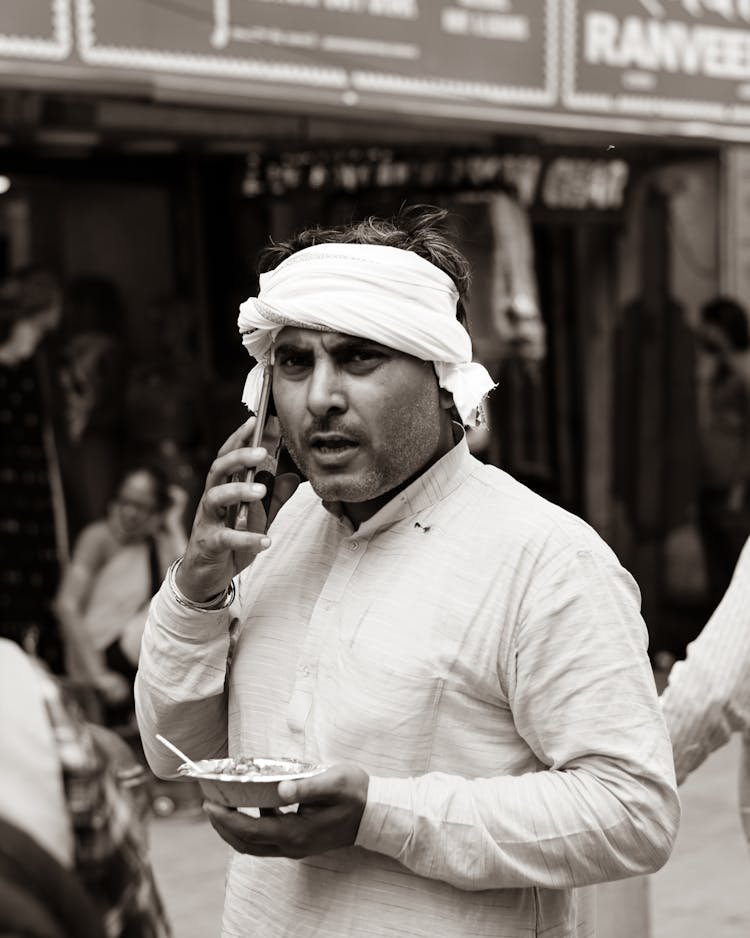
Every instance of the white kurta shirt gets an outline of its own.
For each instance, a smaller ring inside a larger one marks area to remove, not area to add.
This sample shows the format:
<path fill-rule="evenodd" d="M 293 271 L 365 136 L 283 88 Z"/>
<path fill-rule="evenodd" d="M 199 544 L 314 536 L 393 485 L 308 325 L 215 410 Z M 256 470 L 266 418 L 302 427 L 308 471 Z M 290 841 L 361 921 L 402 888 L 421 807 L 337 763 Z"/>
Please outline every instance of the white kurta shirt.
<path fill-rule="evenodd" d="M 677 777 L 679 784 L 714 751 L 728 742 L 731 735 L 736 732 L 744 734 L 739 784 L 741 813 L 745 834 L 750 845 L 750 540 L 745 545 L 738 561 L 728 590 L 698 637 L 688 645 L 686 660 L 675 663 L 669 675 L 668 685 L 662 696 L 662 704 L 672 740 Z"/>
<path fill-rule="evenodd" d="M 606 545 L 583 521 L 543 500 L 501 471 L 476 461 L 463 441 L 356 531 L 303 485 L 282 510 L 271 529 L 273 544 L 239 578 L 238 638 L 226 680 L 230 640 L 230 612 L 194 613 L 177 604 L 165 585 L 152 604 L 136 687 L 138 712 L 146 754 L 157 773 L 175 772 L 175 761 L 152 737 L 160 731 L 196 759 L 231 755 L 284 755 L 315 762 L 355 761 L 372 775 L 356 846 L 299 861 L 232 855 L 225 902 L 224 935 L 447 938 L 454 936 L 589 936 L 596 930 L 590 904 L 578 886 L 655 870 L 667 859 L 679 815 L 671 752 L 646 653 L 647 639 L 636 586 Z"/>

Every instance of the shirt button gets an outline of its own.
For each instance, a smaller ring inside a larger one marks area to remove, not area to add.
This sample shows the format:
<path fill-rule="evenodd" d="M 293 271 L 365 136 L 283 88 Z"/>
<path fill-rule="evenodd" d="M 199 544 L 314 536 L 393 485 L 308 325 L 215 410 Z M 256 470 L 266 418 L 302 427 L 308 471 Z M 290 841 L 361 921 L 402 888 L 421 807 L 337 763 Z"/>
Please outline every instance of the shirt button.
<path fill-rule="evenodd" d="M 352 552 L 357 550 L 359 546 L 359 542 L 355 541 L 353 541 L 349 543 L 349 548 Z"/>
<path fill-rule="evenodd" d="M 309 676 L 310 672 L 310 668 L 306 665 L 302 665 L 299 669 L 300 673 L 305 677 Z"/>

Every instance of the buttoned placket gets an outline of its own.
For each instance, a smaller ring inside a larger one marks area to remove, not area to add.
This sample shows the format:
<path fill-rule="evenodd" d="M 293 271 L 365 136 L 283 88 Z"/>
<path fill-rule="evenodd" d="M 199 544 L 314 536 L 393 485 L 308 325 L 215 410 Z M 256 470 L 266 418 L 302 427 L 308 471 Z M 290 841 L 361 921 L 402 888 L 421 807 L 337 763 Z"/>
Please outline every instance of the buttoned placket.
<path fill-rule="evenodd" d="M 338 618 L 341 599 L 366 550 L 366 540 L 356 533 L 342 539 L 330 572 L 313 611 L 299 657 L 287 713 L 287 724 L 292 733 L 299 737 L 304 735 L 305 727 L 313 701 L 320 655 L 326 643 L 336 637 L 338 630 Z"/>
<path fill-rule="evenodd" d="M 339 541 L 334 562 L 315 606 L 306 631 L 306 637 L 300 652 L 295 672 L 293 686 L 287 710 L 287 726 L 307 758 L 317 758 L 316 741 L 305 738 L 305 729 L 313 702 L 317 682 L 318 664 L 327 641 L 334 641 L 341 630 L 339 619 L 343 596 L 355 572 L 365 556 L 370 542 L 386 529 L 405 518 L 413 516 L 434 504 L 437 499 L 455 488 L 469 472 L 469 452 L 464 438 L 442 461 L 442 467 L 432 467 L 431 474 L 442 471 L 442 475 L 432 479 L 420 478 L 413 491 L 402 492 L 374 516 L 366 521 L 355 531 L 350 522 L 342 513 L 333 511 L 340 526 Z"/>

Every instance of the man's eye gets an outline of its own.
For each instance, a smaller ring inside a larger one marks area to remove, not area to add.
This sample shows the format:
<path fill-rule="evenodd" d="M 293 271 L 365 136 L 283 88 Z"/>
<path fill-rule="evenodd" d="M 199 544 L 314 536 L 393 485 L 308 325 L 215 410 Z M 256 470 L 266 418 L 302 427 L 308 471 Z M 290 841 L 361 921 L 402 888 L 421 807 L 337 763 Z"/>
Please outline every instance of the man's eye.
<path fill-rule="evenodd" d="M 347 362 L 350 366 L 359 367 L 373 367 L 385 358 L 383 354 L 376 350 L 365 349 L 354 352 L 347 356 Z"/>
<path fill-rule="evenodd" d="M 302 370 L 310 365 L 309 358 L 305 356 L 292 353 L 277 357 L 277 364 L 286 372 L 293 372 Z"/>

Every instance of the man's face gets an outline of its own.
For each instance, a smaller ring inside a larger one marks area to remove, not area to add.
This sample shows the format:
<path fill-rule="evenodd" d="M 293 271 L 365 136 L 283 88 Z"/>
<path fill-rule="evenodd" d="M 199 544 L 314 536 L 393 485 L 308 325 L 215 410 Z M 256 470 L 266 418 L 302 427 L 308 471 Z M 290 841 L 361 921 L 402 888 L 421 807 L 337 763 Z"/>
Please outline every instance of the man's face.
<path fill-rule="evenodd" d="M 365 504 L 390 494 L 437 459 L 453 445 L 449 412 L 450 398 L 439 389 L 433 365 L 371 341 L 342 334 L 286 326 L 276 341 L 273 380 L 273 396 L 286 448 L 322 500 L 359 504 L 359 521 L 373 513 L 388 497 L 368 510 Z"/>

